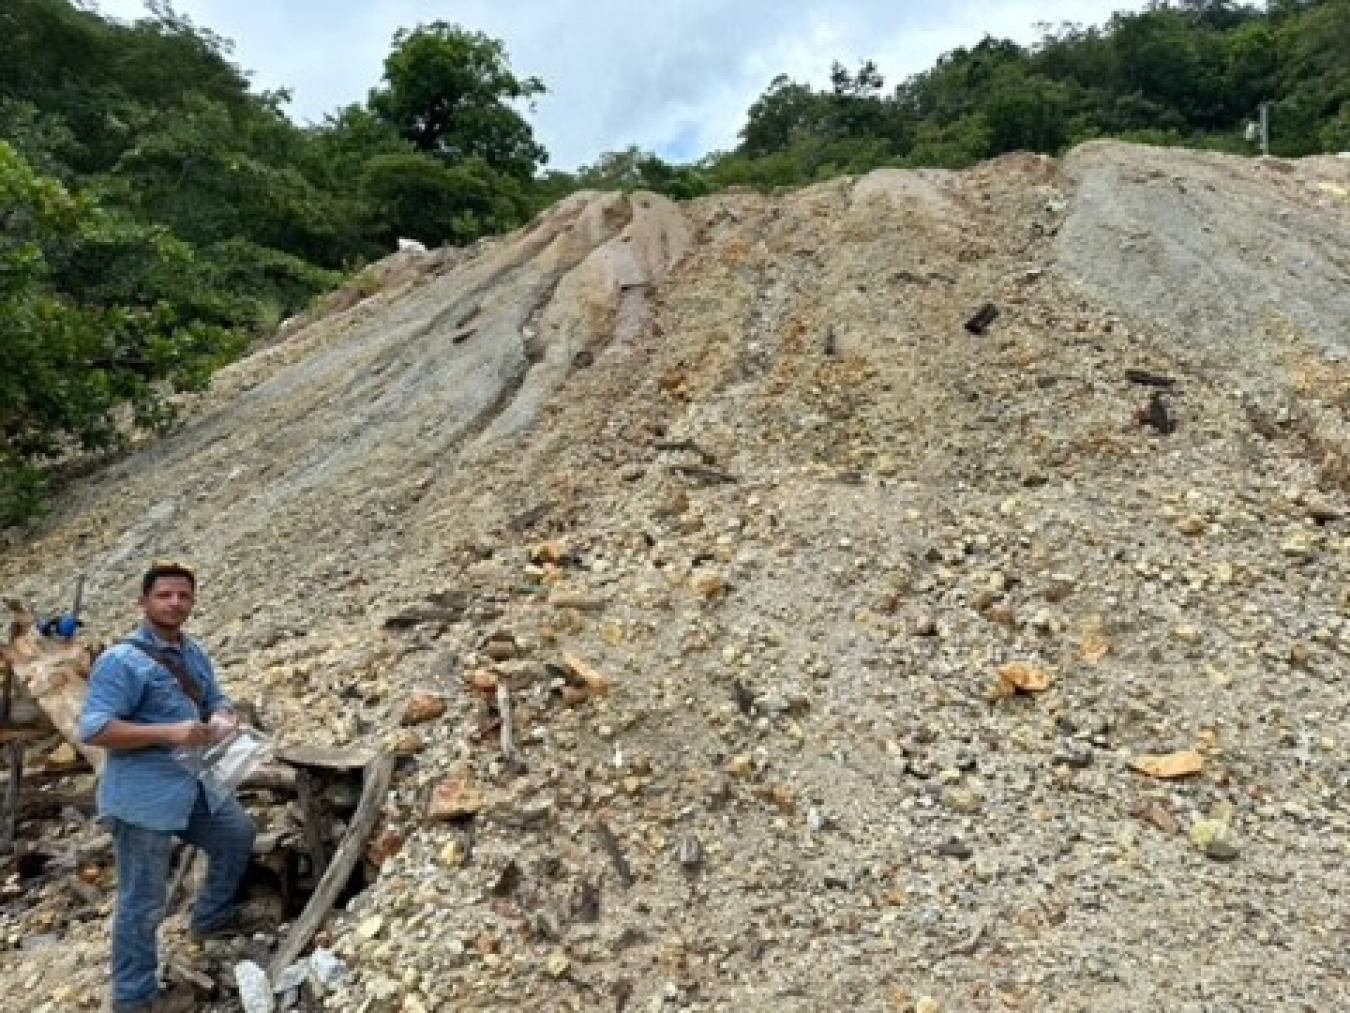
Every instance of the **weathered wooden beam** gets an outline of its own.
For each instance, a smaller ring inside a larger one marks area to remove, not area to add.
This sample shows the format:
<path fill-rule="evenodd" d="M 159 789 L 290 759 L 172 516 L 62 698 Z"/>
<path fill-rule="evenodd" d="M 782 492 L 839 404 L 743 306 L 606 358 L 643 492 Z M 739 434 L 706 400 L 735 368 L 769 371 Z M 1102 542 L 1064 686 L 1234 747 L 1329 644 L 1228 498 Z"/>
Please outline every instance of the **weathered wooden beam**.
<path fill-rule="evenodd" d="M 281 794 L 292 795 L 296 793 L 297 773 L 295 767 L 274 763 L 261 766 L 249 774 L 241 784 L 241 790 L 273 791 Z"/>
<path fill-rule="evenodd" d="M 347 834 L 334 855 L 299 919 L 281 942 L 269 966 L 268 975 L 273 982 L 296 960 L 312 939 L 350 879 L 352 873 L 365 851 L 367 842 L 377 823 L 388 791 L 394 766 L 394 757 L 389 754 L 380 754 L 365 768 L 361 798 Z"/>
<path fill-rule="evenodd" d="M 376 757 L 375 751 L 365 747 L 356 747 L 348 748 L 299 745 L 282 748 L 277 754 L 280 761 L 295 767 L 313 767 L 334 770 L 362 770 L 367 768 Z"/>
<path fill-rule="evenodd" d="M 21 799 L 24 753 L 24 745 L 20 742 L 11 742 L 6 748 L 9 773 L 4 809 L 3 824 L 0 828 L 0 851 L 7 852 L 12 849 L 17 839 L 18 818 L 21 806 Z"/>
<path fill-rule="evenodd" d="M 76 641 L 64 641 L 42 636 L 37 630 L 30 613 L 17 601 L 11 599 L 8 603 L 11 614 L 9 642 L 0 648 L 0 667 L 7 666 L 16 678 L 9 717 L 14 720 L 20 700 L 20 690 L 36 704 L 62 736 L 78 750 L 96 771 L 101 771 L 104 750 L 83 744 L 78 737 L 78 720 L 86 696 L 91 659 L 88 647 Z"/>
<path fill-rule="evenodd" d="M 324 832 L 327 825 L 327 810 L 322 800 L 318 780 L 312 769 L 301 768 L 296 771 L 296 792 L 303 818 L 303 836 L 313 867 L 313 874 L 316 880 L 322 878 L 328 866 L 327 846 L 324 839 Z"/>

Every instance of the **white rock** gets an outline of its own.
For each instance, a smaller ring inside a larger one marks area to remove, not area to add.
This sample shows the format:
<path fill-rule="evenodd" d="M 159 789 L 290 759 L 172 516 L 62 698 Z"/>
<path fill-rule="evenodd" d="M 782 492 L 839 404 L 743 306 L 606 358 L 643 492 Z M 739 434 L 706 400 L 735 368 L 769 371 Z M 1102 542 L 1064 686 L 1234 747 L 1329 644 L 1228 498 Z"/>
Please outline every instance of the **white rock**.
<path fill-rule="evenodd" d="M 238 987 L 241 1002 L 245 1013 L 275 1013 L 275 1000 L 271 985 L 264 970 L 254 962 L 246 960 L 235 965 L 234 974 Z"/>

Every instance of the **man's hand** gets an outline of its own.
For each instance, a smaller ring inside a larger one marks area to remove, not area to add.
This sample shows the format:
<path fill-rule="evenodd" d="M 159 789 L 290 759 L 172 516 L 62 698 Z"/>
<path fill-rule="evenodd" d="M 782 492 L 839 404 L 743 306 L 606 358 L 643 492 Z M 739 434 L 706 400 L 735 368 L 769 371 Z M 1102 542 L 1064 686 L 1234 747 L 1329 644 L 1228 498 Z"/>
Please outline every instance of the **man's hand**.
<path fill-rule="evenodd" d="M 222 741 L 238 730 L 240 726 L 239 716 L 233 710 L 223 709 L 212 714 L 207 725 L 213 743 Z"/>
<path fill-rule="evenodd" d="M 167 744 L 179 748 L 198 748 L 206 746 L 212 742 L 212 735 L 208 725 L 198 721 L 185 721 L 174 724 L 162 726 L 166 735 Z"/>

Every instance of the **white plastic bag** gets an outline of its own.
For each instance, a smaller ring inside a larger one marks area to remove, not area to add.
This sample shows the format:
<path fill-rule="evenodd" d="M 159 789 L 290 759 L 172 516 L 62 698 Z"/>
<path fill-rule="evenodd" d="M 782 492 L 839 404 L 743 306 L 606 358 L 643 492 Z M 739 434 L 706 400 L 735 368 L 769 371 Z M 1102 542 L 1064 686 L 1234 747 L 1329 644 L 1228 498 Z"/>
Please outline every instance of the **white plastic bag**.
<path fill-rule="evenodd" d="M 217 803 L 234 795 L 240 785 L 250 774 L 272 758 L 273 750 L 271 740 L 253 728 L 242 726 L 220 742 L 207 747 L 202 756 L 202 768 L 199 777 L 209 797 Z"/>
<path fill-rule="evenodd" d="M 198 778 L 207 794 L 208 801 L 213 809 L 236 793 L 239 786 L 251 773 L 272 759 L 274 752 L 271 740 L 254 728 L 241 726 L 219 741 L 203 748 L 192 749 L 180 748 L 174 752 L 175 759 Z"/>

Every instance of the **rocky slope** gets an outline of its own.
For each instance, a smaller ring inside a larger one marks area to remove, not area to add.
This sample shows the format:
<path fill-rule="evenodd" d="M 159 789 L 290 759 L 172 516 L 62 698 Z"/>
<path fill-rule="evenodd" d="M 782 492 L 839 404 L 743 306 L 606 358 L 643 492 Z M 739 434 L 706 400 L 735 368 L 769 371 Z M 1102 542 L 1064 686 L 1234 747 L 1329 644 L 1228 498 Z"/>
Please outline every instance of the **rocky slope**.
<path fill-rule="evenodd" d="M 197 562 L 203 582 L 198 627 L 227 683 L 285 743 L 376 744 L 402 753 L 381 836 L 382 876 L 335 919 L 326 937 L 348 972 L 322 999 L 327 1010 L 1330 1010 L 1350 1004 L 1345 867 L 1350 854 L 1348 682 L 1350 671 L 1350 367 L 1350 162 L 1250 160 L 1099 142 L 1064 159 L 1011 156 L 962 174 L 882 172 L 773 196 L 733 192 L 678 207 L 652 195 L 574 195 L 521 233 L 466 251 L 394 258 L 376 295 L 307 325 L 230 369 L 176 432 L 77 482 L 41 529 L 15 537 L 0 559 L 0 586 L 50 606 L 84 569 L 92 636 L 114 636 L 133 619 L 134 575 L 147 558 L 178 554 Z M 10 1009 L 92 1009 L 102 990 L 107 877 L 81 919 L 14 897 L 0 915 L 0 970 L 32 996 Z M 39 831 L 95 865 L 110 861 L 96 828 L 72 815 Z M 507 687 L 520 763 L 503 759 L 489 701 Z M 1193 773 L 1165 779 L 1144 758 L 1171 755 Z M 987 301 L 1002 312 L 982 334 L 962 326 Z M 407 715 L 410 698 L 444 700 L 441 716 Z"/>

